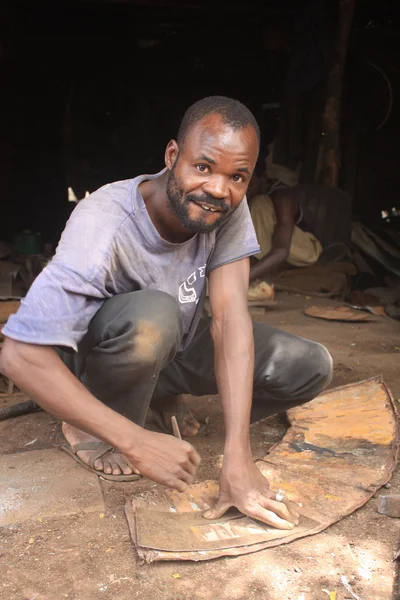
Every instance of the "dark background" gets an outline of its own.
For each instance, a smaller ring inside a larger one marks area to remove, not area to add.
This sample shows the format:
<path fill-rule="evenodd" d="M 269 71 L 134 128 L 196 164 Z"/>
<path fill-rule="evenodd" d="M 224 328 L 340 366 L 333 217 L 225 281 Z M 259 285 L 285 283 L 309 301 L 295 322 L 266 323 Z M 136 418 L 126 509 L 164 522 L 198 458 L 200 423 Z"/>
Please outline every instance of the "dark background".
<path fill-rule="evenodd" d="M 210 94 L 228 95 L 241 100 L 253 110 L 260 124 L 263 138 L 262 151 L 275 135 L 280 109 L 262 108 L 266 104 L 282 102 L 288 83 L 288 69 L 309 51 L 311 41 L 320 45 L 322 76 L 329 71 L 329 47 L 334 29 L 337 1 L 320 0 L 318 22 L 324 30 L 314 31 L 315 21 L 303 23 L 310 6 L 308 0 L 225 2 L 112 1 L 32 2 L 1 2 L 0 7 L 0 163 L 1 187 L 0 240 L 11 241 L 15 233 L 27 228 L 41 232 L 43 240 L 55 244 L 74 205 L 67 202 L 67 187 L 71 186 L 79 197 L 107 182 L 159 170 L 163 165 L 163 153 L 167 141 L 175 135 L 184 111 L 194 101 Z M 359 0 L 353 25 L 345 77 L 342 136 L 343 158 L 340 184 L 353 196 L 355 212 L 368 224 L 379 220 L 381 210 L 398 205 L 400 82 L 399 20 L 393 3 L 388 1 Z"/>

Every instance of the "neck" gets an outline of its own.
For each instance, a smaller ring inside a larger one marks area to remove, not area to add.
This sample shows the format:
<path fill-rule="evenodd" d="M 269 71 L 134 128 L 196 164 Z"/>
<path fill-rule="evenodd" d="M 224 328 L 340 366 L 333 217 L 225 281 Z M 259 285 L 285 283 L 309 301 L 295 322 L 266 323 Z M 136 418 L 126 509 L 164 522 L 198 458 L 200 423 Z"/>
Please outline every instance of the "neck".
<path fill-rule="evenodd" d="M 181 243 L 188 240 L 195 235 L 183 226 L 176 215 L 171 210 L 168 205 L 167 192 L 167 188 L 168 170 L 165 173 L 156 179 L 144 181 L 138 186 L 141 193 L 148 213 L 152 222 L 159 234 L 163 239 L 172 243 Z"/>

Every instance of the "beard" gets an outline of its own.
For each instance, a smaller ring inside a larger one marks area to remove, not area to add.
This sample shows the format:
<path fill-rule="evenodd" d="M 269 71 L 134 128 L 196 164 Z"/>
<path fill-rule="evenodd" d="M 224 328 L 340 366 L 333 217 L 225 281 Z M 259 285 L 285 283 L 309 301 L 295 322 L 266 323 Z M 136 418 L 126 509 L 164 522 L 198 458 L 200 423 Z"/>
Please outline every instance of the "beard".
<path fill-rule="evenodd" d="M 170 209 L 186 229 L 193 233 L 210 233 L 222 224 L 228 217 L 233 212 L 225 202 L 206 193 L 198 194 L 185 194 L 182 186 L 175 173 L 175 164 L 169 174 L 167 184 L 167 195 L 168 205 Z M 210 223 L 207 219 L 207 213 L 205 212 L 204 217 L 194 218 L 190 217 L 190 207 L 192 202 L 203 203 L 213 206 L 220 211 L 219 217 Z"/>

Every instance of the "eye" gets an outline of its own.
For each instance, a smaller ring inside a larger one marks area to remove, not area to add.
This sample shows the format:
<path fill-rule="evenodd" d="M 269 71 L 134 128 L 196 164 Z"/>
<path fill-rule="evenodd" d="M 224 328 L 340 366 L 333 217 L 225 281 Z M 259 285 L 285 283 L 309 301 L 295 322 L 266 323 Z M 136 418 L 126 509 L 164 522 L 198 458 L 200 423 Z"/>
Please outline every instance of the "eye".
<path fill-rule="evenodd" d="M 245 181 L 243 177 L 240 175 L 236 174 L 232 176 L 232 180 L 236 183 L 243 183 Z"/>
<path fill-rule="evenodd" d="M 198 164 L 200 165 L 196 165 L 196 169 L 200 172 L 202 173 L 206 173 L 210 170 L 208 165 L 204 164 Z"/>

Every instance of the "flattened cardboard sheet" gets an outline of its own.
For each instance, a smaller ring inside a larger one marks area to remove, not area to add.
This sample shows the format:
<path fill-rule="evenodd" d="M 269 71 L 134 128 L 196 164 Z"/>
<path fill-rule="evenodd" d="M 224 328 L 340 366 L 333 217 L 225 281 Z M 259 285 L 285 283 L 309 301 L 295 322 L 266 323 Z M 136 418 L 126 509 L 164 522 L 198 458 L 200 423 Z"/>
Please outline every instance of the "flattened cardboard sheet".
<path fill-rule="evenodd" d="M 366 503 L 376 490 L 388 482 L 397 463 L 399 446 L 398 423 L 395 403 L 382 378 L 378 377 L 329 391 L 310 402 L 287 412 L 291 426 L 284 437 L 257 465 L 260 470 L 270 481 L 272 490 L 283 489 L 290 500 L 300 507 L 301 516 L 299 525 L 291 531 L 281 531 L 248 518 L 235 511 L 215 521 L 204 520 L 202 513 L 214 504 L 218 494 L 218 482 L 210 481 L 195 484 L 182 494 L 162 488 L 156 488 L 135 498 L 128 499 L 125 509 L 132 538 L 139 557 L 147 562 L 166 560 L 206 560 L 222 556 L 241 555 L 290 542 L 298 538 L 318 533 Z"/>

